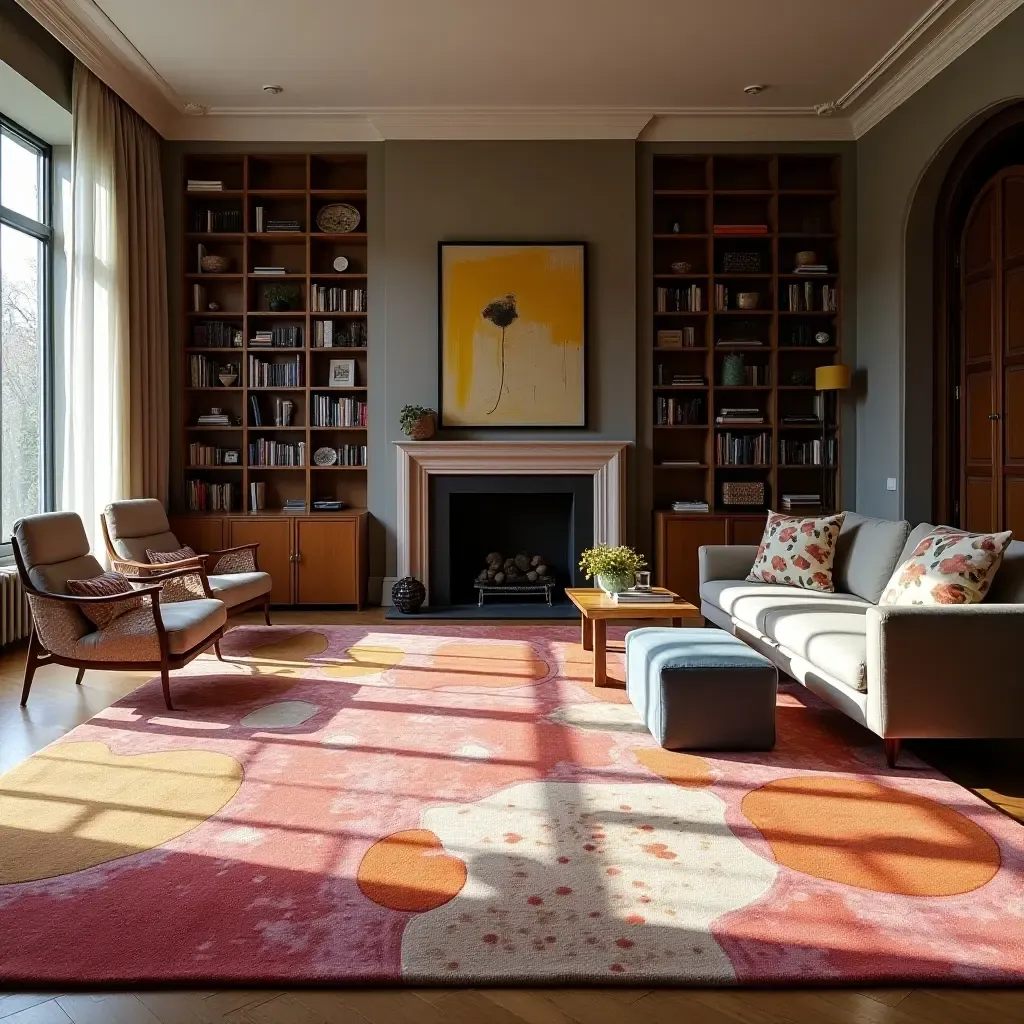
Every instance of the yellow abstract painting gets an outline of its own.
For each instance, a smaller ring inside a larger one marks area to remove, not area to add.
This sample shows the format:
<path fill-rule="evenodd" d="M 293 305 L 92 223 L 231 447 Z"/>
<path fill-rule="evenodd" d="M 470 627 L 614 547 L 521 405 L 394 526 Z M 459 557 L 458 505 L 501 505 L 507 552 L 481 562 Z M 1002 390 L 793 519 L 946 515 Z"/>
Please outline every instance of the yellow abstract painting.
<path fill-rule="evenodd" d="M 440 247 L 441 303 L 441 426 L 550 427 L 586 425 L 585 340 L 585 248 L 583 244 L 486 244 L 442 243 Z"/>

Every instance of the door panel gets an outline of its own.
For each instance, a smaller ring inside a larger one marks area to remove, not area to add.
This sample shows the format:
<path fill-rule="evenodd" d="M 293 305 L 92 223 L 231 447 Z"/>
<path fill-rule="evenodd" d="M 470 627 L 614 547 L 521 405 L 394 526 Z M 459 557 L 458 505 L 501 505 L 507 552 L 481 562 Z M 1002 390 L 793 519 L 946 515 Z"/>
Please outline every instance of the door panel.
<path fill-rule="evenodd" d="M 964 450 L 967 463 L 973 469 L 980 466 L 991 467 L 993 456 L 993 423 L 990 417 L 993 411 L 992 392 L 992 376 L 989 371 L 970 373 L 966 379 L 964 395 L 964 413 L 965 423 Z"/>
<path fill-rule="evenodd" d="M 664 525 L 665 578 L 662 585 L 675 592 L 689 602 L 699 605 L 698 547 L 705 545 L 723 545 L 727 543 L 727 521 L 723 519 L 702 520 L 694 519 L 666 519 Z"/>
<path fill-rule="evenodd" d="M 1017 467 L 1024 467 L 1024 365 L 1009 367 L 1005 374 L 1003 412 L 1003 431 L 1004 465 L 1013 465 Z"/>
<path fill-rule="evenodd" d="M 329 520 L 299 519 L 297 523 L 297 601 L 301 604 L 357 604 L 359 600 L 358 573 L 358 523 L 354 520 Z"/>
<path fill-rule="evenodd" d="M 1004 298 L 1005 320 L 1003 333 L 1004 339 L 1004 350 L 1007 356 L 1024 357 L 1024 264 L 1013 267 L 1006 272 L 1004 279 Z"/>
<path fill-rule="evenodd" d="M 1004 492 L 1004 518 L 1001 527 L 1013 531 L 1014 539 L 1019 541 L 1024 540 L 1024 476 L 1008 476 L 1005 481 Z"/>
<path fill-rule="evenodd" d="M 230 546 L 252 543 L 259 543 L 257 554 L 260 569 L 270 574 L 273 582 L 270 598 L 272 604 L 292 604 L 292 537 L 293 523 L 291 518 L 284 517 L 277 519 L 269 518 L 229 519 Z"/>
<path fill-rule="evenodd" d="M 177 517 L 170 520 L 171 530 L 183 545 L 189 546 L 196 552 L 202 554 L 228 546 L 224 543 L 224 520 L 220 518 L 190 517 Z"/>
<path fill-rule="evenodd" d="M 983 198 L 977 201 L 966 228 L 963 249 L 963 265 L 966 273 L 971 274 L 988 266 L 995 260 L 995 240 L 994 219 L 995 197 L 994 190 L 989 186 Z"/>
<path fill-rule="evenodd" d="M 988 532 L 997 528 L 996 519 L 994 512 L 994 489 L 991 477 L 976 477 L 967 475 L 964 487 L 964 501 L 961 519 L 962 527 L 971 532 Z"/>
<path fill-rule="evenodd" d="M 760 519 L 730 519 L 730 529 L 731 543 L 741 545 L 759 545 L 763 536 L 767 520 L 767 516 Z"/>
<path fill-rule="evenodd" d="M 965 288 L 964 301 L 964 319 L 963 332 L 965 353 L 968 364 L 986 361 L 991 358 L 993 340 L 995 336 L 995 308 L 994 283 L 990 276 L 969 282 Z"/>
<path fill-rule="evenodd" d="M 1024 174 L 1017 172 L 1010 172 L 1004 182 L 1002 223 L 1003 243 L 1003 255 L 1007 259 L 1024 257 Z"/>

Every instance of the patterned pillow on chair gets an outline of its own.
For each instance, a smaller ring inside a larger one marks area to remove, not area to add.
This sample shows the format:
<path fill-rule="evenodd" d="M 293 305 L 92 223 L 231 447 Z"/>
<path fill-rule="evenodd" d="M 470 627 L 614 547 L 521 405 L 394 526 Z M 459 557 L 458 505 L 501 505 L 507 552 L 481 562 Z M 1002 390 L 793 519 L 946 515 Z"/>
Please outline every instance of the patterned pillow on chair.
<path fill-rule="evenodd" d="M 158 552 L 147 549 L 147 558 L 150 564 L 162 564 L 175 562 L 196 557 L 197 553 L 189 546 L 185 546 L 176 551 L 164 552 Z"/>
<path fill-rule="evenodd" d="M 947 526 L 938 526 L 922 540 L 909 558 L 895 570 L 879 601 L 879 605 L 951 605 L 980 603 L 987 593 L 1013 535 L 1011 531 L 995 534 L 974 534 Z"/>
<path fill-rule="evenodd" d="M 84 580 L 67 580 L 67 589 L 72 595 L 86 597 L 108 597 L 133 592 L 134 588 L 123 574 L 116 572 L 106 572 L 93 578 Z M 79 606 L 84 615 L 100 629 L 104 629 L 117 618 L 126 613 L 143 607 L 143 595 L 132 600 L 125 600 L 110 604 L 83 605 Z"/>
<path fill-rule="evenodd" d="M 765 582 L 830 593 L 834 592 L 832 572 L 836 543 L 846 512 L 820 518 L 805 518 L 769 512 L 765 530 L 754 564 L 748 577 L 749 581 Z"/>

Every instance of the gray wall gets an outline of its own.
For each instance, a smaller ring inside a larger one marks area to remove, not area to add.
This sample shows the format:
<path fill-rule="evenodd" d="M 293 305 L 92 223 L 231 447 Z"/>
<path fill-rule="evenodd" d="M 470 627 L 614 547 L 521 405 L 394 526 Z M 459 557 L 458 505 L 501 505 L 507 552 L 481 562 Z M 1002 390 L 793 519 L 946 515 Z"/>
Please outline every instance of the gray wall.
<path fill-rule="evenodd" d="M 858 337 L 857 358 L 866 386 L 858 412 L 857 510 L 867 514 L 925 520 L 931 515 L 933 343 L 932 318 L 932 236 L 937 196 L 944 176 L 963 139 L 999 106 L 1024 94 L 1024 11 L 1022 7 L 857 142 Z M 898 478 L 899 491 L 886 491 L 886 477 Z"/>
<path fill-rule="evenodd" d="M 13 0 L 0 0 L 0 59 L 56 102 L 67 110 L 71 110 L 73 66 L 74 58 L 62 45 Z"/>

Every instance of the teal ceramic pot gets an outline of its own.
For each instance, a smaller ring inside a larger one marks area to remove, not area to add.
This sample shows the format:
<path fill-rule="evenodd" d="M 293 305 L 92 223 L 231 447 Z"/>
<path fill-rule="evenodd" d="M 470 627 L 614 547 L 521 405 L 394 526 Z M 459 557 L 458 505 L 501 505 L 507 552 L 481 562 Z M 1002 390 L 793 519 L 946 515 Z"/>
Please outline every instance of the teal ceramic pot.
<path fill-rule="evenodd" d="M 597 584 L 603 591 L 609 595 L 622 592 L 629 589 L 632 585 L 634 581 L 634 574 L 631 572 L 616 574 L 598 574 L 596 578 Z"/>

